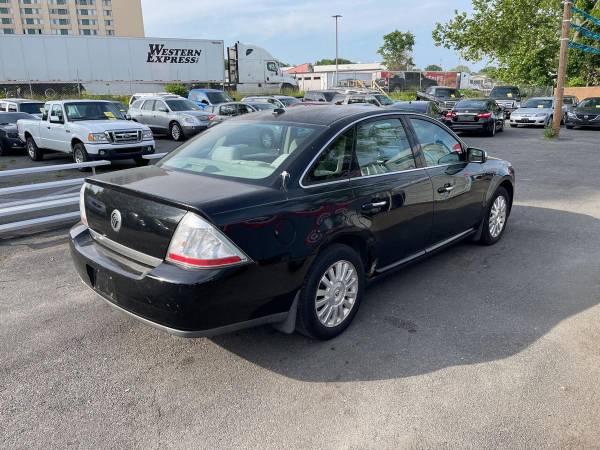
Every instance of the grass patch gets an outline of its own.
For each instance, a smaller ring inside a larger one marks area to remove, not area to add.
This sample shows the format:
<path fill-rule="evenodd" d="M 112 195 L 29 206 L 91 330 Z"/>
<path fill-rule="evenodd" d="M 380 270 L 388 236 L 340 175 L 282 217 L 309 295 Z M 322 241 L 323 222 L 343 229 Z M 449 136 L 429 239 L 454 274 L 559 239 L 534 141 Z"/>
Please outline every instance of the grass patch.
<path fill-rule="evenodd" d="M 544 138 L 550 140 L 554 139 L 558 137 L 558 133 L 551 127 L 547 127 L 546 129 L 545 127 L 543 134 Z"/>

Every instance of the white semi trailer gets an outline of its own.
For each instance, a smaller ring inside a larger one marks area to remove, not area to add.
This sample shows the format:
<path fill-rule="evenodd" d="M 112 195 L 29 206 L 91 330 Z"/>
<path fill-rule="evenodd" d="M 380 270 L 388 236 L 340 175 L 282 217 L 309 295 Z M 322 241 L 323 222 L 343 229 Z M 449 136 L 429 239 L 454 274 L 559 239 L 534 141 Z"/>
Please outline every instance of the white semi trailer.
<path fill-rule="evenodd" d="M 296 80 L 282 72 L 277 61 L 266 50 L 254 45 L 236 44 L 227 50 L 229 61 L 229 80 L 226 80 L 224 42 L 220 40 L 189 39 L 50 36 L 4 35 L 0 37 L 0 90 L 13 93 L 16 88 L 23 94 L 50 90 L 59 91 L 67 86 L 94 94 L 129 94 L 142 91 L 159 92 L 167 83 L 182 83 L 192 85 L 222 85 L 229 81 L 230 86 L 245 92 L 274 92 L 284 88 L 297 88 Z"/>

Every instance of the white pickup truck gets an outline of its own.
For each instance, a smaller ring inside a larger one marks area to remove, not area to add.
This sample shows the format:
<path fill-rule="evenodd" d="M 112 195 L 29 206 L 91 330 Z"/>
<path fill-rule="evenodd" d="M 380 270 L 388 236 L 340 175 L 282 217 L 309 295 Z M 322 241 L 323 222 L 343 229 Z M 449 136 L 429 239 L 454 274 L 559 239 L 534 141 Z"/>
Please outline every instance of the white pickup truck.
<path fill-rule="evenodd" d="M 95 159 L 134 159 L 137 165 L 146 165 L 149 161 L 142 158 L 143 155 L 152 154 L 155 150 L 155 144 L 152 132 L 147 126 L 127 120 L 114 103 L 100 100 L 64 100 L 47 102 L 44 106 L 42 120 L 18 120 L 17 126 L 20 139 L 26 143 L 27 152 L 30 158 L 35 161 L 41 160 L 46 150 L 61 152 L 71 154 L 75 162 L 80 163 Z"/>

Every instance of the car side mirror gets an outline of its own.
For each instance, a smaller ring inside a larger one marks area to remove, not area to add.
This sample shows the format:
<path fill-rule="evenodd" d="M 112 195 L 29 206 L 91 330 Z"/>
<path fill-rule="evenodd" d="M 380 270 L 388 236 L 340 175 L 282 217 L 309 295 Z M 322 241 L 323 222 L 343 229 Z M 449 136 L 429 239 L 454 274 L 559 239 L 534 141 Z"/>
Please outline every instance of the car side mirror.
<path fill-rule="evenodd" d="M 483 150 L 475 148 L 468 148 L 467 151 L 467 160 L 468 162 L 477 163 L 484 163 L 487 161 L 488 157 L 487 152 Z"/>

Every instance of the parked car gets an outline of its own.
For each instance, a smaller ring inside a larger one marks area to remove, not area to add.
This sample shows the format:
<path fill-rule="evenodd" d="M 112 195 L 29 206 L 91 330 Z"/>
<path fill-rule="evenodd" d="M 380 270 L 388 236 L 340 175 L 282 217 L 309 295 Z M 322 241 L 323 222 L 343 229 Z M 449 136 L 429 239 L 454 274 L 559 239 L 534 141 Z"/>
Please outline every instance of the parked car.
<path fill-rule="evenodd" d="M 528 99 L 516 110 L 511 114 L 510 121 L 510 127 L 517 127 L 520 125 L 530 125 L 543 126 L 547 127 L 551 125 L 553 119 L 554 109 L 554 97 L 539 97 Z M 567 111 L 566 105 L 562 106 L 563 116 Z"/>
<path fill-rule="evenodd" d="M 38 118 L 30 114 L 17 112 L 0 112 L 0 156 L 6 155 L 9 150 L 17 150 L 24 149 L 24 142 L 19 138 L 17 126 L 17 121 L 26 119 L 29 120 L 39 120 Z"/>
<path fill-rule="evenodd" d="M 429 117 L 368 107 L 321 106 L 317 115 L 311 108 L 292 108 L 275 114 L 259 113 L 231 119 L 209 130 L 149 167 L 104 174 L 87 179 L 81 190 L 81 222 L 71 230 L 71 250 L 77 272 L 85 283 L 113 306 L 149 324 L 180 336 L 194 337 L 229 332 L 244 327 L 273 323 L 287 333 L 296 329 L 314 338 L 329 339 L 339 334 L 352 322 L 364 297 L 366 282 L 467 238 L 492 245 L 502 238 L 512 206 L 515 173 L 509 162 L 487 157 L 485 150 L 470 148 L 446 127 Z"/>
<path fill-rule="evenodd" d="M 476 99 L 463 99 L 457 102 L 453 109 L 446 114 L 443 120 L 447 126 L 456 131 L 480 131 L 490 136 L 495 136 L 497 131 L 504 131 L 505 116 L 503 108 L 498 105 L 494 99 Z"/>
<path fill-rule="evenodd" d="M 208 106 L 212 106 L 223 103 L 235 101 L 224 91 L 216 89 L 193 89 L 189 91 L 188 99 L 204 110 Z"/>
<path fill-rule="evenodd" d="M 395 107 L 395 102 L 386 95 L 379 93 L 353 93 L 342 96 L 336 100 L 335 104 L 342 105 L 357 104 L 364 103 L 380 107 Z"/>
<path fill-rule="evenodd" d="M 444 113 L 452 109 L 458 100 L 462 98 L 462 95 L 458 89 L 441 86 L 432 86 L 427 88 L 425 92 L 417 92 L 416 97 L 417 100 L 435 101 Z"/>
<path fill-rule="evenodd" d="M 265 102 L 272 103 L 275 107 L 280 108 L 286 108 L 293 105 L 300 103 L 301 101 L 295 97 L 279 95 L 274 95 L 270 96 L 251 96 L 243 98 L 242 102 L 246 103 L 251 102 Z"/>
<path fill-rule="evenodd" d="M 252 107 L 256 110 L 258 111 L 267 110 L 272 110 L 276 109 L 276 107 L 273 103 L 263 102 L 244 101 L 241 103 L 243 103 Z M 298 105 L 294 104 L 290 107 L 296 106 Z M 300 101 L 298 104 L 302 104 Z"/>
<path fill-rule="evenodd" d="M 565 122 L 566 128 L 571 129 L 575 127 L 600 127 L 600 97 L 591 97 L 583 100 L 571 111 L 567 112 L 567 116 Z"/>
<path fill-rule="evenodd" d="M 182 97 L 176 96 L 161 96 L 159 97 L 144 97 L 133 103 L 129 109 L 129 115 L 132 120 L 146 125 L 155 132 L 162 133 L 168 133 L 173 140 L 179 141 L 197 134 L 207 129 L 210 123 L 211 118 L 209 114 L 200 108 L 194 103 Z"/>
<path fill-rule="evenodd" d="M 514 111 L 520 107 L 522 98 L 519 88 L 516 86 L 495 86 L 490 93 L 490 98 L 496 101 L 497 104 L 504 108 L 505 114 L 505 118 L 509 119 L 513 111 Z"/>
<path fill-rule="evenodd" d="M 400 101 L 394 103 L 394 109 L 396 109 L 404 111 L 408 111 L 420 113 L 426 115 L 435 119 L 439 119 L 443 116 L 440 108 L 436 102 L 430 101 Z"/>
<path fill-rule="evenodd" d="M 212 126 L 234 117 L 258 111 L 258 109 L 244 102 L 229 102 L 213 106 L 209 106 L 205 111 L 209 113 L 213 116 L 210 120 Z M 273 104 L 266 102 L 262 104 L 271 106 Z"/>
<path fill-rule="evenodd" d="M 111 102 L 98 100 L 65 100 L 61 101 L 50 101 L 45 104 L 41 120 L 17 120 L 19 138 L 25 142 L 29 157 L 35 161 L 41 160 L 47 150 L 71 154 L 76 164 L 95 159 L 134 159 L 137 165 L 148 165 L 148 160 L 143 159 L 143 155 L 154 153 L 155 144 L 152 132 L 147 126 L 126 120 L 119 110 Z"/>
<path fill-rule="evenodd" d="M 338 99 L 343 98 L 343 94 L 335 90 L 313 90 L 309 91 L 306 91 L 302 101 L 307 102 L 316 102 L 335 103 Z"/>
<path fill-rule="evenodd" d="M 39 118 L 41 118 L 44 103 L 39 101 L 29 99 L 9 98 L 4 99 L 0 99 L 0 112 L 21 112 L 33 115 Z"/>
<path fill-rule="evenodd" d="M 127 117 L 128 115 L 128 109 L 124 104 L 119 101 L 110 101 L 111 103 L 115 105 L 115 106 L 122 114 L 122 115 Z"/>

